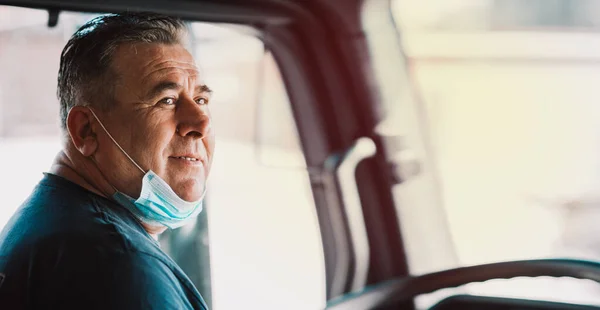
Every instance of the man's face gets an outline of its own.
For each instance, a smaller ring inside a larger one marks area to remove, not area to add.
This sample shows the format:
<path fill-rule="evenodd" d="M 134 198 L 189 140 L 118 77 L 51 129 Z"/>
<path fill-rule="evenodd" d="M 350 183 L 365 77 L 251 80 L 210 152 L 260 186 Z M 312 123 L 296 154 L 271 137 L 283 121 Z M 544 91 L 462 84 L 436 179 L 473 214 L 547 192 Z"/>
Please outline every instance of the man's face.
<path fill-rule="evenodd" d="M 172 45 L 139 43 L 122 45 L 115 51 L 111 66 L 117 77 L 114 83 L 114 106 L 104 113 L 97 113 L 111 135 L 142 169 L 153 171 L 166 181 L 181 198 L 188 201 L 195 201 L 201 197 L 210 168 L 215 144 L 208 104 L 210 91 L 202 82 L 199 72 L 190 53 L 182 45 Z M 94 156 L 99 168 L 111 184 L 121 191 L 133 197 L 138 197 L 141 189 L 141 181 L 143 174 L 113 143 L 97 124 L 93 124 L 98 140 L 98 149 Z"/>

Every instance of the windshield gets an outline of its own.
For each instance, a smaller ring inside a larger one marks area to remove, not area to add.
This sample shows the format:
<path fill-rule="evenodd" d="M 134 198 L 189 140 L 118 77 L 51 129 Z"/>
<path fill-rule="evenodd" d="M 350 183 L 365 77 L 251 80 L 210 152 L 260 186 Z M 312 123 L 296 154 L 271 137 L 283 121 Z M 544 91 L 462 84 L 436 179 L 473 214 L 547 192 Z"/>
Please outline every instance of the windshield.
<path fill-rule="evenodd" d="M 600 260 L 600 94 L 598 86 L 600 79 L 600 1 L 507 1 L 398 1 L 394 2 L 394 16 L 400 33 L 416 108 L 415 125 L 424 144 L 421 161 L 431 163 L 425 173 L 398 186 L 405 208 L 399 211 L 409 247 L 409 258 L 413 272 L 422 273 L 450 267 L 510 260 L 561 257 Z M 600 289 L 597 285 L 585 287 L 549 284 L 536 292 L 555 300 L 559 294 L 572 301 L 590 300 L 598 304 Z M 497 290 L 512 295 L 531 296 L 531 291 L 521 293 L 523 286 L 510 284 Z M 413 193 L 426 183 L 435 197 L 426 199 Z M 537 282 L 526 287 L 540 287 Z"/>

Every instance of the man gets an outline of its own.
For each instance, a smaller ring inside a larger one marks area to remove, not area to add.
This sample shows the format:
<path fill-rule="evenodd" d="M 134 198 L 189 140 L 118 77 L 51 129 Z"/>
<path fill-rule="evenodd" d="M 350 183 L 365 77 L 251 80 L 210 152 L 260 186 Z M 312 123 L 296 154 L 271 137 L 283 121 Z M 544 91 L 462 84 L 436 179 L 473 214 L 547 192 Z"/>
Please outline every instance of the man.
<path fill-rule="evenodd" d="M 0 309 L 207 309 L 203 299 L 185 274 L 159 247 L 157 236 L 168 228 L 177 228 L 196 216 L 202 209 L 202 201 L 215 147 L 208 104 L 210 91 L 204 84 L 192 57 L 185 47 L 186 27 L 182 21 L 170 17 L 145 13 L 126 13 L 99 17 L 85 24 L 71 38 L 62 52 L 58 78 L 58 94 L 64 139 L 64 148 L 58 155 L 52 167 L 0 234 Z"/>

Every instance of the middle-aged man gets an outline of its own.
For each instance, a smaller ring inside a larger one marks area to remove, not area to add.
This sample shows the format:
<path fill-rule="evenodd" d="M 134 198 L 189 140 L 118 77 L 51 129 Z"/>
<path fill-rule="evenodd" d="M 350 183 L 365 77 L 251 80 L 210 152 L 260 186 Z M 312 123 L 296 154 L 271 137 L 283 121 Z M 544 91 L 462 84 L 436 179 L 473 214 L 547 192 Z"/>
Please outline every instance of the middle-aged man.
<path fill-rule="evenodd" d="M 214 140 L 209 109 L 209 89 L 204 84 L 192 56 L 186 48 L 186 26 L 180 19 L 148 13 L 125 13 L 98 17 L 82 26 L 71 38 L 62 52 L 58 77 L 58 95 L 65 144 L 51 168 L 0 234 L 0 309 L 206 309 L 205 303 L 195 287 L 182 271 L 159 247 L 156 236 L 168 228 L 177 228 L 196 216 L 201 210 L 214 148 Z"/>

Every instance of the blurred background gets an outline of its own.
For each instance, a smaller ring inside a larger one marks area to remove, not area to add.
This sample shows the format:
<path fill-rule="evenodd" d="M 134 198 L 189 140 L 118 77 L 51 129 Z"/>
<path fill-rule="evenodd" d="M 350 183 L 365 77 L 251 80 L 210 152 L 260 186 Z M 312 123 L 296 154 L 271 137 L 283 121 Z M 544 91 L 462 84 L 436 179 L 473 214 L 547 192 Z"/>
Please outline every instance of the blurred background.
<path fill-rule="evenodd" d="M 429 172 L 399 185 L 395 190 L 412 273 L 418 274 L 452 267 L 517 259 L 564 257 L 600 260 L 600 68 L 600 0 L 396 0 L 391 8 L 405 54 L 386 56 L 402 58 L 409 70 L 405 85 L 398 86 L 408 90 L 390 109 L 389 124 L 406 133 L 418 156 L 427 160 Z M 162 237 L 166 251 L 180 240 L 193 240 L 194 252 L 171 252 L 178 261 L 191 260 L 205 270 L 191 277 L 215 309 L 236 309 L 246 304 L 259 305 L 264 309 L 319 309 L 324 305 L 325 291 L 322 247 L 309 180 L 285 88 L 275 61 L 251 29 L 238 26 L 192 22 L 192 49 L 209 86 L 213 89 L 212 110 L 218 139 L 206 210 L 197 222 Z M 96 14 L 62 12 L 57 26 L 49 29 L 47 11 L 0 6 L 0 172 L 0 186 L 4 200 L 0 213 L 1 228 L 47 170 L 62 144 L 55 91 L 60 52 L 73 31 Z M 461 288 L 469 292 L 600 304 L 598 284 L 560 279 L 494 280 Z"/>
<path fill-rule="evenodd" d="M 406 108 L 399 108 L 394 119 L 400 123 L 413 123 L 406 131 L 425 137 L 424 156 L 430 158 L 434 166 L 439 197 L 429 204 L 441 204 L 458 266 L 506 260 L 551 257 L 600 259 L 600 117 L 600 1 L 586 0 L 480 0 L 420 1 L 400 0 L 394 2 L 393 14 L 399 27 L 417 112 L 409 115 Z M 424 224 L 437 208 L 428 208 L 424 198 L 411 194 L 429 180 L 418 179 L 412 184 L 399 185 L 397 197 L 412 205 L 401 217 L 409 242 L 410 267 L 417 273 L 449 267 L 435 257 L 435 249 L 424 250 L 418 239 L 436 230 Z M 550 299 L 585 300 L 599 305 L 600 288 L 594 284 L 546 279 L 544 283 L 533 279 L 514 281 L 497 280 L 485 285 L 470 285 L 471 292 L 531 297 L 532 292 Z M 418 200 L 426 211 L 418 211 L 413 202 Z"/>

